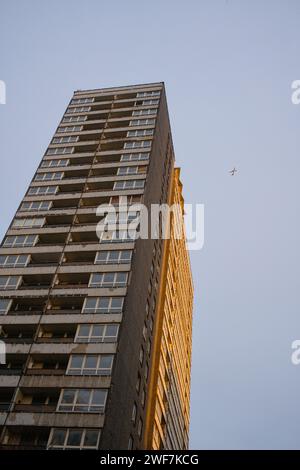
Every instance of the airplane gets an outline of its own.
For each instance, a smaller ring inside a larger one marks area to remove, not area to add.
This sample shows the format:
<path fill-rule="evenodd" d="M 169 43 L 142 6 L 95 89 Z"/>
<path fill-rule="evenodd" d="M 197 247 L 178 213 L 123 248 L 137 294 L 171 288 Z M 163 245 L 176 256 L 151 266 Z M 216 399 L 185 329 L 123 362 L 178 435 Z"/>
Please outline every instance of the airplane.
<path fill-rule="evenodd" d="M 237 171 L 238 170 L 234 167 L 233 169 L 228 172 L 232 175 L 230 176 L 234 176 L 234 175 Z"/>

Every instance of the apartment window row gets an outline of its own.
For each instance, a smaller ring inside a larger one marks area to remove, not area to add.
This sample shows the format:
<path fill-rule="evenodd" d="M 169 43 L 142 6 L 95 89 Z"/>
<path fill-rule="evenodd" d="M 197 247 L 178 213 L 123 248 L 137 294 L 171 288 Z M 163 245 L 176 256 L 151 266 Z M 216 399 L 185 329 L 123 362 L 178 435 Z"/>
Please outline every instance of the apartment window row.
<path fill-rule="evenodd" d="M 74 125 L 76 126 L 71 126 L 59 127 L 56 132 L 59 133 L 68 133 L 77 132 L 81 132 L 83 128 L 82 126 L 78 126 Z"/>
<path fill-rule="evenodd" d="M 38 211 L 49 210 L 52 205 L 52 201 L 34 201 L 32 202 L 23 202 L 21 205 L 20 210 L 23 211 Z"/>
<path fill-rule="evenodd" d="M 64 167 L 69 165 L 70 160 L 68 159 L 59 159 L 57 160 L 43 160 L 41 166 L 41 167 L 45 168 L 60 167 L 64 166 Z"/>
<path fill-rule="evenodd" d="M 79 113 L 88 112 L 92 109 L 88 106 L 82 106 L 80 107 L 69 108 L 66 110 L 66 114 L 75 113 Z"/>
<path fill-rule="evenodd" d="M 150 155 L 150 153 L 128 153 L 130 154 L 125 154 L 121 155 L 120 161 L 122 162 L 141 161 L 146 161 L 149 159 Z"/>
<path fill-rule="evenodd" d="M 110 251 L 100 251 L 96 253 L 94 264 L 116 264 L 129 263 L 131 262 L 132 254 L 132 250 L 112 250 Z"/>
<path fill-rule="evenodd" d="M 145 174 L 147 170 L 147 168 L 144 164 L 144 166 L 139 166 L 123 167 L 119 167 L 118 170 L 117 175 L 120 176 L 130 175 L 139 174 Z"/>
<path fill-rule="evenodd" d="M 75 339 L 75 343 L 113 343 L 117 341 L 119 326 L 118 324 L 91 324 L 93 325 L 86 324 L 78 325 Z"/>
<path fill-rule="evenodd" d="M 113 191 L 114 190 L 135 189 L 143 189 L 145 185 L 145 181 L 143 180 L 128 180 L 124 181 L 118 181 L 114 183 Z"/>
<path fill-rule="evenodd" d="M 28 193 L 28 195 L 53 195 L 57 193 L 59 188 L 58 186 L 37 186 L 33 187 L 30 187 Z"/>
<path fill-rule="evenodd" d="M 137 93 L 137 98 L 152 97 L 156 96 L 160 96 L 160 91 L 151 91 L 147 92 L 141 92 Z"/>
<path fill-rule="evenodd" d="M 53 147 L 55 148 L 50 148 L 48 149 L 46 154 L 49 155 L 55 155 L 72 154 L 74 151 L 74 147 Z"/>
<path fill-rule="evenodd" d="M 68 122 L 66 123 L 75 122 L 83 122 L 87 120 L 87 116 L 65 116 L 62 121 L 63 122 Z"/>
<path fill-rule="evenodd" d="M 38 237 L 37 235 L 19 235 L 15 236 L 7 236 L 4 241 L 3 246 L 4 247 L 30 247 L 35 245 L 37 241 Z"/>
<path fill-rule="evenodd" d="M 0 267 L 6 268 L 15 267 L 26 267 L 29 261 L 30 257 L 30 255 L 1 255 L 0 258 Z"/>
<path fill-rule="evenodd" d="M 72 105 L 75 104 L 87 104 L 92 103 L 94 102 L 94 98 L 90 97 L 88 98 L 76 98 L 72 99 L 71 103 Z"/>
<path fill-rule="evenodd" d="M 149 108 L 151 109 L 134 110 L 132 113 L 132 116 L 139 116 L 152 115 L 156 115 L 157 113 L 157 109 L 153 109 Z"/>
<path fill-rule="evenodd" d="M 90 279 L 89 283 L 89 287 L 100 287 L 98 288 L 104 287 L 102 288 L 109 287 L 125 287 L 127 284 L 128 273 L 124 272 L 108 272 L 104 273 L 92 273 Z"/>
<path fill-rule="evenodd" d="M 63 179 L 64 175 L 64 172 L 49 172 L 44 173 L 37 173 L 34 179 L 36 181 L 48 181 L 59 180 Z"/>
<path fill-rule="evenodd" d="M 0 290 L 13 290 L 18 289 L 22 279 L 22 276 L 0 276 Z"/>
<path fill-rule="evenodd" d="M 36 227 L 38 228 L 43 226 L 45 222 L 45 218 L 15 218 L 12 225 L 12 228 L 31 228 Z"/>
<path fill-rule="evenodd" d="M 47 448 L 50 449 L 97 449 L 99 445 L 100 434 L 100 430 L 88 429 L 83 429 L 77 428 L 73 429 L 65 428 L 53 428 L 50 434 Z"/>
<path fill-rule="evenodd" d="M 112 368 L 113 362 L 113 355 L 106 354 L 102 354 L 98 355 L 94 354 L 83 355 L 77 354 L 79 355 L 71 355 L 69 361 L 67 369 L 67 375 L 91 375 L 106 376 L 111 375 Z"/>
<path fill-rule="evenodd" d="M 131 126 L 154 125 L 155 123 L 155 119 L 138 119 L 136 120 L 131 120 L 129 125 Z"/>
<path fill-rule="evenodd" d="M 105 407 L 107 396 L 107 390 L 103 389 L 63 389 L 57 406 L 57 411 L 66 412 L 91 412 L 104 413 Z"/>
<path fill-rule="evenodd" d="M 95 298 L 91 297 L 85 299 L 84 305 L 82 309 L 82 313 L 114 313 L 119 313 L 122 311 L 123 301 L 123 297 L 97 297 Z M 0 314 L 5 314 L 9 311 L 12 300 L 3 298 L 5 299 L 0 299 Z"/>
<path fill-rule="evenodd" d="M 124 145 L 124 149 L 142 148 L 147 148 L 151 147 L 151 141 L 149 140 L 145 141 L 139 141 L 125 142 Z"/>
<path fill-rule="evenodd" d="M 144 130 L 140 130 L 128 131 L 127 133 L 127 137 L 138 137 L 149 136 L 153 135 L 154 131 L 153 129 L 142 129 Z"/>
<path fill-rule="evenodd" d="M 78 141 L 79 137 L 80 136 L 67 136 L 63 137 L 54 137 L 52 140 L 52 144 L 57 144 L 70 143 L 74 143 Z"/>
<path fill-rule="evenodd" d="M 82 309 L 82 313 L 121 313 L 122 311 L 124 299 L 123 297 L 87 297 L 84 302 Z"/>

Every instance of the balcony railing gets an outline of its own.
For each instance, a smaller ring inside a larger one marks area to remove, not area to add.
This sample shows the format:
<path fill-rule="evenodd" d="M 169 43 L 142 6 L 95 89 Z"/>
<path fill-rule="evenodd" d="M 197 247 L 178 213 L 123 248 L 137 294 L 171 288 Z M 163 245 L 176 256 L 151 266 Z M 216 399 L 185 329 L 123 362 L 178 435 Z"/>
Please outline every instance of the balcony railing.
<path fill-rule="evenodd" d="M 10 402 L 4 402 L 0 403 L 0 411 L 8 411 L 10 407 Z"/>
<path fill-rule="evenodd" d="M 5 343 L 10 344 L 29 344 L 33 342 L 34 341 L 33 338 L 25 338 L 13 337 L 9 337 L 5 338 L 5 336 L 3 339 Z"/>
<path fill-rule="evenodd" d="M 74 342 L 74 338 L 70 337 L 65 337 L 67 338 L 61 337 L 48 337 L 42 338 L 44 337 L 41 337 L 36 340 L 37 343 L 72 343 Z"/>
<path fill-rule="evenodd" d="M 22 369 L 20 368 L 17 369 L 9 368 L 4 369 L 0 368 L 0 374 L 1 376 L 6 375 L 10 376 L 15 375 L 21 375 L 22 371 Z"/>
<path fill-rule="evenodd" d="M 53 375 L 63 375 L 66 373 L 66 369 L 44 369 L 32 368 L 26 370 L 26 375 L 48 375 L 46 376 Z"/>
<path fill-rule="evenodd" d="M 16 404 L 13 409 L 13 411 L 26 412 L 43 412 L 48 413 L 57 411 L 56 410 L 57 405 L 36 404 Z"/>
<path fill-rule="evenodd" d="M 45 450 L 46 448 L 46 444 L 42 445 L 31 443 L 33 444 L 0 444 L 0 451 L 11 450 Z"/>

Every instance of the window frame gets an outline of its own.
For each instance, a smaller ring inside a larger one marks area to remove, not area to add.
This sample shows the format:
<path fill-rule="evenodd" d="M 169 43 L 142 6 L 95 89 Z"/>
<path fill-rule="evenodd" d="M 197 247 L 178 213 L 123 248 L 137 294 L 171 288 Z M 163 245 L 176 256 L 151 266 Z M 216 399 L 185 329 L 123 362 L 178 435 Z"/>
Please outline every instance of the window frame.
<path fill-rule="evenodd" d="M 19 287 L 22 280 L 22 276 L 18 275 L 0 275 L 0 290 L 17 290 Z M 15 284 L 11 285 L 10 284 L 10 280 L 12 279 L 16 279 L 16 280 Z M 3 286 L 1 284 L 1 280 L 6 278 L 7 279 Z"/>
<path fill-rule="evenodd" d="M 53 427 L 51 429 L 47 445 L 47 449 L 58 449 L 62 450 L 67 449 L 90 449 L 97 450 L 99 446 L 100 437 L 101 433 L 101 430 L 96 428 L 67 428 Z M 80 445 L 78 446 L 72 446 L 68 445 L 68 441 L 70 434 L 73 431 L 81 432 Z M 85 446 L 84 444 L 87 432 L 89 431 L 97 433 L 97 441 L 95 446 Z M 56 445 L 51 444 L 55 431 L 61 431 L 65 432 L 64 442 L 63 445 Z"/>
<path fill-rule="evenodd" d="M 74 340 L 75 343 L 84 344 L 96 344 L 101 343 L 99 344 L 105 343 L 103 344 L 112 343 L 116 343 L 118 339 L 119 329 L 119 323 L 95 323 L 93 324 L 78 324 Z M 93 334 L 94 327 L 98 326 L 103 326 L 103 331 L 102 335 L 97 336 Z M 107 330 L 112 326 L 116 327 L 116 335 L 107 335 Z M 81 327 L 85 327 L 89 328 L 88 335 L 84 335 L 80 334 Z"/>
<path fill-rule="evenodd" d="M 132 250 L 104 250 L 96 252 L 95 257 L 94 264 L 106 264 L 110 265 L 115 264 L 130 264 L 132 259 Z M 97 258 L 99 253 L 106 253 L 106 258 L 105 260 L 101 260 L 101 262 L 97 262 Z M 118 253 L 118 258 L 110 261 L 109 256 L 110 258 L 110 253 Z M 129 258 L 126 258 L 122 259 L 122 253 L 128 253 L 130 254 Z"/>
<path fill-rule="evenodd" d="M 38 235 L 33 235 L 30 234 L 26 235 L 9 235 L 5 237 L 4 241 L 2 246 L 11 248 L 14 247 L 32 247 L 36 245 L 38 239 Z M 19 238 L 25 238 L 24 242 L 22 243 L 16 243 L 16 240 Z M 32 244 L 26 243 L 27 239 L 31 237 L 32 238 L 33 236 L 33 242 Z M 6 243 L 8 239 L 13 239 L 13 242 L 9 244 L 10 243 Z"/>
<path fill-rule="evenodd" d="M 128 272 L 124 271 L 120 271 L 112 272 L 108 271 L 110 272 L 91 273 L 90 276 L 88 287 L 95 288 L 118 288 L 116 287 L 122 288 L 127 287 L 128 279 Z M 111 281 L 105 281 L 105 278 L 112 275 L 113 275 L 113 280 Z M 101 276 L 101 280 L 97 281 L 93 281 L 93 278 L 97 276 Z M 118 278 L 121 274 L 126 276 L 122 276 L 126 280 L 120 281 L 118 279 Z"/>
<path fill-rule="evenodd" d="M 114 354 L 70 354 L 68 364 L 66 371 L 66 375 L 81 376 L 111 376 L 112 370 L 114 359 Z M 82 358 L 81 367 L 72 367 L 72 360 L 74 357 L 78 357 Z M 110 358 L 110 367 L 101 367 L 101 361 L 106 358 Z M 96 366 L 94 367 L 86 365 L 88 360 L 92 358 L 96 358 Z M 94 371 L 94 373 L 90 372 Z"/>
<path fill-rule="evenodd" d="M 117 296 L 107 297 L 99 297 L 91 296 L 85 298 L 82 308 L 81 313 L 95 313 L 106 314 L 115 313 L 117 314 L 122 313 L 124 304 L 124 297 Z M 86 305 L 90 299 L 97 299 L 94 308 L 87 308 Z M 116 308 L 112 307 L 112 304 L 114 299 L 120 299 L 120 302 L 121 306 Z M 108 300 L 108 307 L 106 308 L 102 308 L 99 306 L 101 302 L 101 300 L 103 301 L 104 299 Z"/>
<path fill-rule="evenodd" d="M 1 298 L 0 301 L 0 315 L 7 315 L 8 311 L 10 310 L 13 300 L 14 299 L 5 298 Z M 6 302 L 6 308 L 2 308 L 1 305 L 2 302 Z"/>
<path fill-rule="evenodd" d="M 104 414 L 107 400 L 108 390 L 101 388 L 100 389 L 94 388 L 62 388 L 61 391 L 56 410 L 57 412 L 72 413 L 99 413 Z M 101 403 L 94 405 L 93 402 L 94 396 L 96 391 L 101 391 L 105 393 L 103 404 Z M 86 405 L 78 403 L 80 392 L 89 392 L 88 402 Z M 74 395 L 72 403 L 63 403 L 64 395 L 67 392 L 74 392 Z"/>

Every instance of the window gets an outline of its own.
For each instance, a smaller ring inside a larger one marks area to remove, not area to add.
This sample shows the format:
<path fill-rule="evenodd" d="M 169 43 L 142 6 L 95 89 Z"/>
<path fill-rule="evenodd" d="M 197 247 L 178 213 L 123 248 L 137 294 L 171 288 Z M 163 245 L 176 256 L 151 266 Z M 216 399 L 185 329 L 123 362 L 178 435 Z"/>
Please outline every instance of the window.
<path fill-rule="evenodd" d="M 0 299 L 0 315 L 5 315 L 9 311 L 12 301 L 11 299 Z"/>
<path fill-rule="evenodd" d="M 66 126 L 64 127 L 59 127 L 56 132 L 59 133 L 68 133 L 79 132 L 81 131 L 83 127 L 81 126 Z"/>
<path fill-rule="evenodd" d="M 143 336 L 144 340 L 146 340 L 147 334 L 147 326 L 144 322 L 143 329 Z"/>
<path fill-rule="evenodd" d="M 134 110 L 132 113 L 133 116 L 137 116 L 152 115 L 152 114 L 155 115 L 157 114 L 157 109 L 144 109 L 140 110 Z"/>
<path fill-rule="evenodd" d="M 125 142 L 124 147 L 124 149 L 128 149 L 139 148 L 151 147 L 151 141 L 149 140 L 145 141 L 141 141 Z"/>
<path fill-rule="evenodd" d="M 145 184 L 145 181 L 143 180 L 127 180 L 125 181 L 118 181 L 114 183 L 114 185 L 113 189 L 116 190 L 135 189 L 143 189 Z"/>
<path fill-rule="evenodd" d="M 55 148 L 50 148 L 48 149 L 46 154 L 49 155 L 55 155 L 68 154 L 72 154 L 74 150 L 74 147 L 53 147 Z"/>
<path fill-rule="evenodd" d="M 15 218 L 12 225 L 13 228 L 26 228 L 37 227 L 41 227 L 43 226 L 45 222 L 45 218 Z"/>
<path fill-rule="evenodd" d="M 138 170 L 138 167 L 119 167 L 118 170 L 117 175 L 128 175 L 137 174 Z"/>
<path fill-rule="evenodd" d="M 58 186 L 37 186 L 29 188 L 28 195 L 52 195 L 57 193 L 59 188 Z"/>
<path fill-rule="evenodd" d="M 117 213 L 112 213 L 112 212 L 107 214 L 104 219 L 106 224 L 117 224 L 117 220 L 120 224 L 126 224 L 132 221 L 134 221 L 138 222 L 139 220 L 139 211 L 137 210 L 131 210 L 129 211 L 121 211 Z M 115 225 L 113 225 L 114 226 L 110 228 L 115 228 Z"/>
<path fill-rule="evenodd" d="M 140 137 L 153 135 L 153 129 L 143 129 L 145 130 L 140 130 L 128 131 L 127 133 L 127 137 Z"/>
<path fill-rule="evenodd" d="M 85 104 L 92 103 L 94 102 L 94 98 L 79 98 L 77 99 L 72 99 L 71 104 L 71 105 L 78 104 Z"/>
<path fill-rule="evenodd" d="M 128 446 L 128 450 L 133 450 L 133 440 L 132 436 L 129 437 Z"/>
<path fill-rule="evenodd" d="M 103 273 L 92 273 L 90 277 L 89 286 L 90 287 L 123 287 L 127 285 L 127 277 L 129 275 L 125 272 L 107 272 Z"/>
<path fill-rule="evenodd" d="M 131 120 L 129 125 L 132 126 L 152 125 L 156 124 L 155 123 L 155 119 L 134 119 L 136 120 Z"/>
<path fill-rule="evenodd" d="M 62 122 L 82 122 L 86 120 L 87 118 L 87 116 L 67 116 L 63 118 Z"/>
<path fill-rule="evenodd" d="M 138 375 L 136 383 L 136 392 L 138 393 L 140 392 L 141 382 L 141 377 L 139 373 L 138 374 Z"/>
<path fill-rule="evenodd" d="M 142 407 L 144 407 L 146 399 L 146 392 L 144 388 L 143 388 L 141 396 L 141 403 Z"/>
<path fill-rule="evenodd" d="M 144 351 L 142 346 L 141 346 L 139 354 L 139 360 L 141 365 L 142 365 L 144 357 Z"/>
<path fill-rule="evenodd" d="M 3 246 L 4 247 L 19 247 L 34 246 L 38 240 L 38 236 L 36 235 L 19 235 L 15 236 L 7 236 L 4 241 Z"/>
<path fill-rule="evenodd" d="M 51 431 L 47 448 L 50 449 L 97 449 L 99 444 L 100 432 L 99 430 L 91 429 L 82 429 L 78 428 L 74 429 L 62 428 L 53 428 Z"/>
<path fill-rule="evenodd" d="M 119 326 L 118 324 L 94 324 L 92 325 L 84 324 L 82 325 L 78 325 L 75 341 L 77 343 L 112 343 L 117 341 L 118 332 Z"/>
<path fill-rule="evenodd" d="M 150 154 L 148 153 L 128 153 L 130 154 L 125 154 L 121 155 L 121 157 L 120 161 L 145 161 L 149 159 Z"/>
<path fill-rule="evenodd" d="M 140 166 L 122 167 L 118 168 L 117 176 L 124 175 L 143 174 L 146 173 L 147 168 L 146 165 L 142 165 L 144 166 Z"/>
<path fill-rule="evenodd" d="M 67 375 L 93 375 L 106 376 L 111 374 L 112 367 L 113 361 L 113 355 L 107 355 L 71 355 L 69 361 L 67 371 Z"/>
<path fill-rule="evenodd" d="M 121 313 L 123 305 L 124 297 L 86 297 L 82 310 L 82 313 Z"/>
<path fill-rule="evenodd" d="M 5 256 L 0 256 L 0 267 L 6 267 L 4 268 L 11 267 L 24 267 L 28 264 L 30 257 L 30 255 L 3 255 Z"/>
<path fill-rule="evenodd" d="M 131 421 L 135 424 L 137 415 L 137 405 L 134 403 L 132 411 Z"/>
<path fill-rule="evenodd" d="M 130 242 L 134 241 L 137 237 L 137 233 L 136 230 L 118 230 L 116 231 L 107 231 L 109 232 L 104 231 L 101 233 L 100 242 L 107 243 L 113 243 Z"/>
<path fill-rule="evenodd" d="M 43 160 L 41 166 L 42 167 L 59 167 L 64 166 L 64 167 L 69 165 L 69 159 L 59 159 L 57 160 Z"/>
<path fill-rule="evenodd" d="M 65 137 L 55 137 L 52 139 L 52 143 L 55 144 L 72 143 L 74 143 L 78 141 L 78 136 L 67 136 Z"/>
<path fill-rule="evenodd" d="M 60 398 L 58 404 L 57 411 L 72 412 L 104 412 L 107 395 L 107 390 L 101 389 L 70 389 L 66 390 L 62 390 Z"/>
<path fill-rule="evenodd" d="M 68 108 L 66 112 L 67 114 L 74 113 L 78 113 L 89 112 L 91 108 L 88 106 L 82 106 L 80 107 Z"/>
<path fill-rule="evenodd" d="M 52 202 L 50 201 L 35 201 L 33 202 L 23 202 L 20 208 L 21 211 L 38 211 L 49 210 L 52 205 Z"/>
<path fill-rule="evenodd" d="M 151 99 L 149 100 L 143 100 L 142 104 L 143 106 L 146 105 L 156 105 L 160 102 L 159 101 L 158 99 Z"/>
<path fill-rule="evenodd" d="M 101 251 L 96 253 L 95 260 L 95 264 L 115 264 L 130 263 L 132 256 L 132 251 L 130 250 L 114 250 L 110 251 Z"/>
<path fill-rule="evenodd" d="M 139 438 L 140 438 L 142 434 L 143 424 L 142 420 L 140 417 L 138 424 L 138 428 L 137 430 Z"/>
<path fill-rule="evenodd" d="M 120 195 L 116 196 L 111 196 L 110 199 L 109 204 L 118 205 L 120 206 L 125 205 L 125 206 L 133 204 L 137 204 L 141 203 L 142 200 L 142 196 L 140 195 Z"/>
<path fill-rule="evenodd" d="M 64 175 L 64 172 L 54 172 L 50 173 L 39 173 L 35 176 L 34 180 L 37 181 L 48 181 L 59 180 L 63 179 Z"/>
<path fill-rule="evenodd" d="M 137 98 L 151 97 L 156 96 L 160 96 L 160 91 L 151 91 L 147 92 L 141 92 L 137 93 Z"/>
<path fill-rule="evenodd" d="M 12 290 L 17 289 L 21 281 L 21 276 L 0 276 L 0 290 Z"/>

